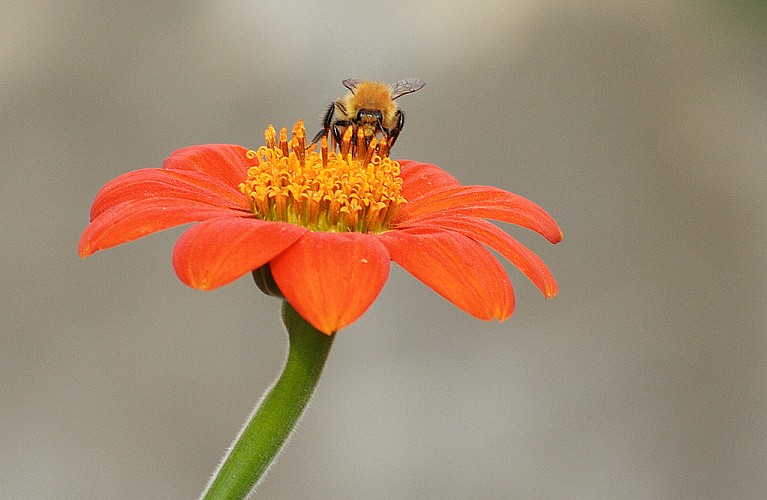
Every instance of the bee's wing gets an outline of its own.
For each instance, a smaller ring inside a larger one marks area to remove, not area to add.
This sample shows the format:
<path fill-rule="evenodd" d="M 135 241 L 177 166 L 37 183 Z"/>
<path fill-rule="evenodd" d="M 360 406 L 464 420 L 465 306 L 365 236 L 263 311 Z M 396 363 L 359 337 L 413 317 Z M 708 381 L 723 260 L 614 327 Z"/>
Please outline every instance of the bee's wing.
<path fill-rule="evenodd" d="M 354 79 L 347 79 L 342 81 L 342 84 L 348 89 L 353 92 L 362 80 Z"/>
<path fill-rule="evenodd" d="M 397 82 L 392 86 L 392 99 L 396 99 L 401 96 L 410 93 L 414 92 L 422 88 L 427 84 L 424 80 L 417 78 L 411 78 L 409 79 L 404 79 Z"/>

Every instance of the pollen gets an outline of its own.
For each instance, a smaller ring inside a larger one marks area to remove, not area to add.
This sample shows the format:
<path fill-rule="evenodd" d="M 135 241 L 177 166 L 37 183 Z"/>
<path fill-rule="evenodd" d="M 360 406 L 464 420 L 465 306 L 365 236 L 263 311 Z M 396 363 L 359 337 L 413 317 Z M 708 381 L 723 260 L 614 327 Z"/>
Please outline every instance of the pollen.
<path fill-rule="evenodd" d="M 255 151 L 248 151 L 247 156 L 256 163 L 248 169 L 248 179 L 238 187 L 248 198 L 253 212 L 258 218 L 269 221 L 282 221 L 310 228 L 315 231 L 344 232 L 382 232 L 388 229 L 398 207 L 406 202 L 402 194 L 402 182 L 399 163 L 389 159 L 387 141 L 378 142 L 374 138 L 367 143 L 364 136 L 352 137 L 352 127 L 348 127 L 338 150 L 329 150 L 326 137 L 322 138 L 319 153 L 315 144 L 306 147 L 306 137 L 303 122 L 299 121 L 293 129 L 290 142 L 285 128 L 277 135 L 276 129 L 270 125 L 265 132 L 266 145 Z"/>

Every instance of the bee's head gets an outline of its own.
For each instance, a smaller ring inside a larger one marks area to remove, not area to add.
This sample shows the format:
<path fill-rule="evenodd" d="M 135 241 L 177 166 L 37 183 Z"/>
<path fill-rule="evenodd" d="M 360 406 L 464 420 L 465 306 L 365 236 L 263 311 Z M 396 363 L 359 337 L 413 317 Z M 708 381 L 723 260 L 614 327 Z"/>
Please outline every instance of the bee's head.
<path fill-rule="evenodd" d="M 383 115 L 380 110 L 368 109 L 359 109 L 355 118 L 358 126 L 362 128 L 366 137 L 373 137 L 382 127 Z"/>

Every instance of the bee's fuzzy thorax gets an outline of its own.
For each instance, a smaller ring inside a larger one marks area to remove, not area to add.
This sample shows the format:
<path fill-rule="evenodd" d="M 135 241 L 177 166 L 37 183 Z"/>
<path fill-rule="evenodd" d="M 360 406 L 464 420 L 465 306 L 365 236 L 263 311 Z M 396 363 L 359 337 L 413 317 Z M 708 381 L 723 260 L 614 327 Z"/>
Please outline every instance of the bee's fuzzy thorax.
<path fill-rule="evenodd" d="M 383 111 L 383 125 L 388 128 L 391 127 L 394 116 L 398 108 L 392 99 L 391 88 L 387 83 L 364 81 L 359 84 L 356 88 L 345 97 L 344 101 L 346 110 L 349 116 L 353 117 L 361 109 L 374 109 Z"/>

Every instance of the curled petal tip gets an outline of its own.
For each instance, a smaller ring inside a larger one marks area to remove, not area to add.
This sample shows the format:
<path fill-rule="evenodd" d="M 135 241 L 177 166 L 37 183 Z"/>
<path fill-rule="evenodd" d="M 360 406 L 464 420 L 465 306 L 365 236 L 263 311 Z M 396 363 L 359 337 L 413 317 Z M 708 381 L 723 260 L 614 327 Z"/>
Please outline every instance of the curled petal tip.
<path fill-rule="evenodd" d="M 99 250 L 99 248 L 93 244 L 92 239 L 91 232 L 86 229 L 83 233 L 78 243 L 78 254 L 81 259 L 84 259 L 90 256 Z"/>
<path fill-rule="evenodd" d="M 545 286 L 541 288 L 543 294 L 546 299 L 551 299 L 555 298 L 558 293 L 558 285 L 556 281 L 551 276 L 551 280 L 545 284 Z"/>
<path fill-rule="evenodd" d="M 535 230 L 540 234 L 552 244 L 556 244 L 560 243 L 563 239 L 563 232 L 559 226 L 550 215 L 546 213 L 546 220 L 544 225 L 542 225 L 541 230 Z"/>
<path fill-rule="evenodd" d="M 88 247 L 81 245 L 78 248 L 78 254 L 81 259 L 84 259 L 90 256 L 92 253 Z"/>

